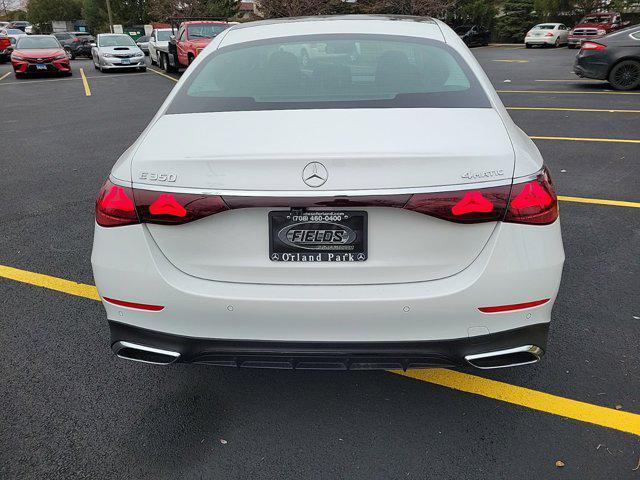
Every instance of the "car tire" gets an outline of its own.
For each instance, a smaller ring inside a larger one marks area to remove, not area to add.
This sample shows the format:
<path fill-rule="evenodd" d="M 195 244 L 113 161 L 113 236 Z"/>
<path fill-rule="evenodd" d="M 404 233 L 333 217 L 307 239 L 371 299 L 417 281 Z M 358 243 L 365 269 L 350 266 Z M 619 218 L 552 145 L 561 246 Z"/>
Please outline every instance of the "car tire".
<path fill-rule="evenodd" d="M 151 55 L 150 53 L 149 56 L 150 62 L 152 66 L 156 65 L 156 62 Z"/>
<path fill-rule="evenodd" d="M 71 60 L 75 60 L 76 59 L 76 55 L 69 49 L 65 49 L 65 51 L 68 55 Z"/>
<path fill-rule="evenodd" d="M 24 78 L 24 74 L 23 73 L 15 72 L 14 71 L 15 78 L 18 79 Z"/>
<path fill-rule="evenodd" d="M 190 54 L 187 57 L 187 65 L 190 66 L 193 62 L 194 60 L 194 56 Z"/>
<path fill-rule="evenodd" d="M 530 44 L 525 44 L 525 47 L 528 49 L 532 48 L 532 45 Z"/>
<path fill-rule="evenodd" d="M 568 49 L 573 49 L 577 47 L 573 44 L 568 43 L 567 46 Z"/>
<path fill-rule="evenodd" d="M 608 80 L 611 86 L 616 90 L 632 90 L 640 87 L 640 62 L 633 60 L 623 60 L 615 65 L 611 70 L 608 77 Z"/>
<path fill-rule="evenodd" d="M 141 72 L 146 72 L 147 68 L 145 67 L 140 67 L 138 70 Z"/>
<path fill-rule="evenodd" d="M 561 38 L 557 37 L 554 44 L 554 48 L 559 48 L 560 44 L 560 39 Z"/>

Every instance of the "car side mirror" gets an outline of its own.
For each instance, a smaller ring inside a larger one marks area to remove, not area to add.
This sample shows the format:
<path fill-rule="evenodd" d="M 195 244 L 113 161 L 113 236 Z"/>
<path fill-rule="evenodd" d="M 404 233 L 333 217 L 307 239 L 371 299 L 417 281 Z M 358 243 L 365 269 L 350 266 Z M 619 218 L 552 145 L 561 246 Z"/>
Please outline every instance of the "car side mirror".
<path fill-rule="evenodd" d="M 95 47 L 97 46 L 95 42 L 91 42 L 90 45 L 91 47 Z"/>
<path fill-rule="evenodd" d="M 155 42 L 155 38 L 154 37 L 150 37 L 149 40 L 149 42 Z"/>
<path fill-rule="evenodd" d="M 176 39 L 175 35 L 171 35 L 169 38 L 170 43 L 171 42 L 175 42 L 176 40 Z"/>

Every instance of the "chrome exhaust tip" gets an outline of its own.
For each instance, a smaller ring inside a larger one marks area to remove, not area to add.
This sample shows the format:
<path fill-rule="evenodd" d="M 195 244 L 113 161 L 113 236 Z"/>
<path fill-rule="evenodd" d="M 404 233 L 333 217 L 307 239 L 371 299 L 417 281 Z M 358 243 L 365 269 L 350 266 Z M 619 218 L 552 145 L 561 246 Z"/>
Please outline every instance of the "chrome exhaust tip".
<path fill-rule="evenodd" d="M 173 363 L 180 357 L 180 353 L 123 341 L 119 341 L 113 344 L 112 349 L 114 353 L 117 357 L 129 360 L 158 365 L 167 365 Z"/>
<path fill-rule="evenodd" d="M 532 345 L 523 346 L 502 350 L 470 355 L 465 356 L 465 360 L 474 367 L 481 369 L 492 369 L 509 367 L 530 364 L 538 362 L 544 353 L 540 347 Z"/>

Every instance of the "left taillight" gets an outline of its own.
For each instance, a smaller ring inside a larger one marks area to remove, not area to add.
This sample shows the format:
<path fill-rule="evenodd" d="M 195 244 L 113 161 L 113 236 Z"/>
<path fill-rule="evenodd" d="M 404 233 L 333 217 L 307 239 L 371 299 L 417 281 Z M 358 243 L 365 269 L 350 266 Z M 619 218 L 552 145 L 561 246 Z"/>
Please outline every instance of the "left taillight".
<path fill-rule="evenodd" d="M 583 42 L 581 46 L 581 50 L 588 51 L 600 51 L 606 49 L 605 45 L 600 44 L 595 42 Z"/>
<path fill-rule="evenodd" d="M 96 221 L 100 226 L 109 227 L 128 225 L 140 223 L 167 224 L 183 224 L 221 212 L 229 209 L 221 197 L 213 195 L 188 194 L 137 189 L 113 184 L 111 181 L 107 180 L 99 192 L 96 202 Z"/>
<path fill-rule="evenodd" d="M 128 225 L 139 223 L 134 202 L 133 190 L 131 188 L 113 184 L 111 181 L 107 180 L 102 187 L 96 200 L 95 213 L 96 211 L 96 221 L 100 226 L 109 227 Z"/>

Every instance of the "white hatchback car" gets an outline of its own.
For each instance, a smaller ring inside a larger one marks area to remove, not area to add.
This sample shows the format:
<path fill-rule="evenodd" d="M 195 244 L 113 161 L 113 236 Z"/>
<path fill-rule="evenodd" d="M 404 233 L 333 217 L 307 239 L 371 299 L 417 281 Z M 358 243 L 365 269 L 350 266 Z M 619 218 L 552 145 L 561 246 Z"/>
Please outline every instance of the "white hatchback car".
<path fill-rule="evenodd" d="M 92 261 L 95 280 L 110 323 L 112 348 L 119 357 L 160 364 L 177 361 L 218 365 L 306 369 L 357 369 L 471 365 L 491 368 L 536 362 L 544 352 L 552 308 L 559 288 L 564 258 L 556 195 L 541 156 L 534 144 L 512 121 L 479 64 L 455 32 L 441 22 L 427 18 L 349 16 L 256 22 L 236 26 L 218 35 L 187 70 L 139 139 L 121 156 L 98 195 Z M 323 52 L 306 62 L 294 54 L 310 43 Z"/>
<path fill-rule="evenodd" d="M 563 24 L 559 23 L 544 23 L 536 25 L 526 33 L 525 39 L 524 41 L 526 48 L 530 48 L 534 45 L 549 46 L 557 47 L 568 44 L 568 37 L 571 30 Z"/>

